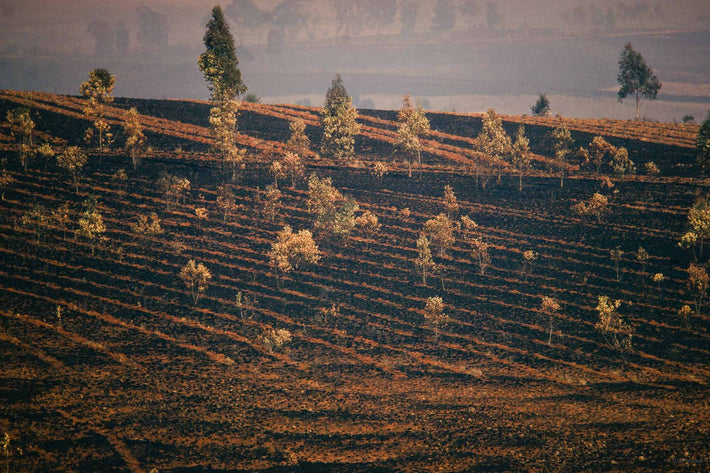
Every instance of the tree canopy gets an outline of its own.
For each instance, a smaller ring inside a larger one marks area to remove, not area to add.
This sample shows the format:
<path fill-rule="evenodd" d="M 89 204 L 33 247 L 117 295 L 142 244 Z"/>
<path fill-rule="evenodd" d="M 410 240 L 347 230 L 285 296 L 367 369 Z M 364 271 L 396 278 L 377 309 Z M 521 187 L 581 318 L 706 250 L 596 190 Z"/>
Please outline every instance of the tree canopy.
<path fill-rule="evenodd" d="M 204 75 L 213 100 L 217 100 L 221 97 L 232 98 L 245 92 L 248 88 L 242 83 L 241 73 L 238 67 L 238 62 L 234 41 L 223 13 L 220 6 L 215 6 L 212 10 L 212 16 L 207 25 L 207 29 L 203 39 L 207 50 L 199 56 L 198 65 L 200 70 Z"/>
<path fill-rule="evenodd" d="M 323 128 L 323 133 L 321 141 L 321 155 L 338 160 L 346 160 L 354 156 L 354 147 L 355 137 L 360 131 L 360 126 L 357 122 L 358 112 L 352 105 L 352 99 L 347 93 L 340 75 L 336 75 L 326 94 L 326 100 L 321 115 L 321 121 Z"/>
<path fill-rule="evenodd" d="M 661 83 L 647 64 L 641 54 L 633 49 L 632 44 L 627 42 L 619 60 L 619 71 L 617 80 L 621 87 L 617 94 L 620 101 L 628 96 L 632 96 L 635 100 L 636 106 L 636 110 L 635 119 L 638 120 L 640 114 L 639 109 L 641 100 L 644 98 L 653 100 L 657 98 L 657 94 L 661 88 Z"/>
<path fill-rule="evenodd" d="M 531 111 L 534 116 L 551 116 L 550 103 L 545 94 L 540 94 L 538 99 L 535 104 L 531 107 Z"/>

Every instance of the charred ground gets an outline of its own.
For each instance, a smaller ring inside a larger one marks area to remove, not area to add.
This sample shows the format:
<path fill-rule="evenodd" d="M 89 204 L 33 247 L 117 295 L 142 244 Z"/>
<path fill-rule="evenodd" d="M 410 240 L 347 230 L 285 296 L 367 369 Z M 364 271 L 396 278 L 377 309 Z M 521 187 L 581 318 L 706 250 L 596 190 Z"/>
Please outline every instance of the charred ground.
<path fill-rule="evenodd" d="M 574 139 L 586 145 L 596 133 L 628 148 L 638 166 L 651 159 L 661 168 L 661 177 L 629 176 L 612 180 L 611 212 L 601 223 L 576 217 L 569 208 L 600 189 L 600 178 L 582 172 L 567 178 L 562 189 L 539 155 L 519 192 L 515 173 L 490 182 L 485 190 L 475 183 L 475 169 L 483 158 L 471 151 L 470 142 L 480 128 L 480 116 L 429 114 L 434 132 L 426 143 L 422 173 L 409 179 L 405 166 L 395 163 L 380 183 L 368 171 L 368 162 L 392 160 L 393 113 L 362 111 L 357 163 L 345 165 L 306 155 L 306 172 L 331 177 L 336 188 L 379 217 L 382 228 L 372 240 L 356 232 L 346 245 L 320 237 L 321 263 L 290 274 L 279 289 L 266 255 L 281 227 L 312 228 L 304 182 L 281 184 L 282 205 L 275 223 L 262 216 L 254 193 L 272 182 L 267 166 L 284 152 L 290 118 L 301 117 L 314 144 L 321 136 L 315 108 L 245 104 L 239 115 L 239 143 L 250 151 L 246 166 L 234 186 L 238 209 L 225 223 L 216 206 L 217 186 L 230 180 L 210 153 L 207 103 L 117 99 L 108 118 L 118 125 L 123 108 L 137 106 L 151 147 L 136 172 L 123 152 L 91 153 L 78 192 L 52 162 L 34 161 L 26 172 L 16 165 L 15 146 L 3 127 L 0 145 L 13 181 L 0 204 L 0 351 L 3 357 L 0 425 L 25 452 L 9 460 L 13 471 L 266 471 L 669 470 L 708 464 L 708 446 L 708 316 L 695 317 L 688 328 L 676 311 L 691 299 L 686 285 L 689 256 L 676 245 L 697 190 L 704 192 L 708 182 L 692 177 L 694 127 L 569 119 Z M 479 275 L 464 244 L 458 241 L 443 259 L 445 290 L 438 276 L 423 286 L 413 264 L 417 236 L 425 221 L 443 211 L 443 186 L 452 186 L 461 207 L 458 214 L 471 216 L 491 246 L 492 264 L 484 276 Z M 88 195 L 95 196 L 107 226 L 107 242 L 92 256 L 89 244 L 53 227 L 39 238 L 16 223 L 36 202 L 51 210 L 68 201 L 75 221 Z M 35 93 L 33 111 L 39 138 L 58 146 L 79 144 L 86 126 L 79 98 Z M 594 328 L 598 295 L 626 300 L 621 311 L 634 327 L 633 350 L 624 353 L 609 347 Z M 214 276 L 196 307 L 177 274 L 189 258 L 204 263 Z M 163 170 L 189 179 L 192 186 L 185 199 L 168 210 L 155 182 Z M 506 128 L 525 122 L 534 148 L 559 118 L 504 117 Z M 437 333 L 423 318 L 424 299 L 441 295 L 451 320 Z M 165 233 L 137 238 L 130 228 L 138 214 L 159 213 Z M 552 343 L 548 346 L 548 317 L 538 309 L 545 294 L 562 302 Z M 294 338 L 282 351 L 269 352 L 260 339 L 271 328 L 289 330 Z M 0 114 L 24 102 L 21 93 L 1 92 Z M 522 253 L 530 249 L 540 254 L 530 275 L 521 274 Z M 625 251 L 619 283 L 608 251 L 618 245 Z M 632 253 L 641 245 L 651 254 L 644 276 Z M 252 301 L 241 311 L 234 298 L 239 290 Z M 656 272 L 668 278 L 658 289 L 647 281 Z M 128 175 L 126 184 L 111 178 L 122 167 Z M 209 217 L 198 219 L 194 208 L 207 208 Z M 338 312 L 324 315 L 317 309 L 336 306 Z"/>

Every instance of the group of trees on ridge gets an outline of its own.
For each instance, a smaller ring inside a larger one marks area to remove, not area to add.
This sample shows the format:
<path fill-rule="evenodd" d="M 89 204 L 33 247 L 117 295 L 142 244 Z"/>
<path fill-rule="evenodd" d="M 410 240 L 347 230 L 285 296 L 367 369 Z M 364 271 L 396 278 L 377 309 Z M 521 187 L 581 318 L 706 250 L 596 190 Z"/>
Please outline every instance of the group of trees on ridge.
<path fill-rule="evenodd" d="M 380 228 L 377 216 L 369 211 L 360 212 L 359 205 L 333 187 L 330 179 L 311 174 L 308 178 L 307 210 L 313 217 L 313 229 L 294 230 L 287 224 L 278 232 L 267 256 L 277 275 L 277 286 L 283 276 L 304 266 L 317 264 L 322 257 L 317 241 L 334 240 L 346 246 L 356 227 L 371 241 Z M 206 50 L 199 58 L 198 65 L 208 84 L 212 104 L 209 120 L 214 140 L 214 150 L 234 181 L 244 164 L 247 149 L 239 149 L 235 138 L 239 105 L 238 96 L 248 90 L 241 80 L 233 41 L 220 8 L 215 6 L 204 39 Z M 432 247 L 442 260 L 458 238 L 465 246 L 480 277 L 484 277 L 492 262 L 491 247 L 480 227 L 468 216 L 457 217 L 459 207 L 452 187 L 445 186 L 443 200 L 444 212 L 425 221 L 419 237 L 411 244 L 417 254 L 412 263 L 426 287 L 430 275 L 439 276 L 442 291 L 446 291 L 444 265 L 436 262 Z M 561 126 L 548 134 L 546 146 L 558 165 L 561 187 L 571 159 L 596 174 L 605 169 L 620 175 L 636 172 L 625 148 L 613 146 L 599 135 L 587 146 L 575 149 L 569 130 Z M 355 109 L 340 76 L 336 76 L 327 92 L 321 115 L 323 131 L 319 154 L 346 163 L 355 156 L 355 139 L 360 132 Z M 25 170 L 34 157 L 55 158 L 57 166 L 69 175 L 78 195 L 81 171 L 89 159 L 85 151 L 77 145 L 56 151 L 49 142 L 36 145 L 32 136 L 35 126 L 29 105 L 9 111 L 5 119 L 16 139 L 20 165 Z M 513 140 L 504 130 L 502 121 L 492 108 L 483 116 L 481 133 L 475 139 L 475 149 L 487 157 L 499 180 L 503 169 L 510 168 L 518 170 L 520 190 L 524 172 L 530 168 L 531 156 L 524 128 L 519 127 Z M 692 251 L 697 261 L 688 267 L 688 287 L 694 298 L 694 309 L 684 305 L 679 312 L 686 319 L 703 311 L 710 283 L 706 265 L 700 264 L 704 240 L 710 236 L 710 212 L 707 199 L 699 199 L 689 213 L 689 229 L 679 243 Z M 288 176 L 292 188 L 304 174 L 303 154 L 312 152 L 304 121 L 294 120 L 290 125 L 291 134 L 287 144 L 288 150 L 280 160 L 273 160 L 268 170 L 275 181 L 255 198 L 271 222 L 275 221 L 280 199 L 279 179 Z M 105 108 L 111 101 L 116 78 L 104 69 L 94 69 L 79 89 L 85 100 L 84 115 L 93 124 L 85 133 L 86 144 L 96 146 L 100 155 L 115 142 L 115 135 L 106 119 Z M 421 102 L 413 105 L 409 96 L 405 96 L 398 117 L 398 128 L 392 151 L 402 154 L 409 165 L 410 178 L 413 163 L 422 164 L 422 140 L 430 133 L 430 125 Z M 632 329 L 617 312 L 623 302 L 600 295 L 597 308 L 600 319 L 597 326 L 609 344 L 621 349 L 630 348 Z M 20 225 L 32 229 L 38 242 L 46 228 L 55 227 L 67 231 L 71 212 L 66 204 L 51 210 L 35 204 L 21 219 Z M 105 240 L 106 228 L 97 202 L 90 195 L 77 221 L 76 237 L 88 241 L 92 254 Z M 132 107 L 125 113 L 123 126 L 124 148 L 135 170 L 147 144 L 138 111 Z M 196 305 L 213 275 L 204 264 L 190 259 L 179 274 Z M 190 187 L 190 180 L 165 173 L 155 183 L 163 194 L 167 212 L 181 201 Z M 608 209 L 608 198 L 596 192 L 589 200 L 575 205 L 573 211 L 581 216 L 593 216 L 599 223 Z M 441 325 L 448 320 L 442 299 L 437 296 L 426 300 L 423 318 L 433 325 L 437 334 Z M 136 235 L 155 236 L 163 232 L 157 212 L 138 216 L 131 228 Z M 227 182 L 220 186 L 215 204 L 226 222 L 235 207 L 233 191 Z M 705 121 L 698 138 L 699 164 L 708 163 L 710 121 Z M 558 301 L 544 296 L 540 310 L 549 317 L 549 344 L 552 339 L 554 317 L 561 309 Z M 265 335 L 264 343 L 276 350 L 290 340 L 290 334 L 276 330 Z M 539 255 L 529 249 L 522 253 L 521 274 L 528 278 Z M 372 175 L 380 180 L 387 171 L 387 165 L 379 161 L 373 167 Z M 609 255 L 615 263 L 617 281 L 622 252 L 618 248 Z M 0 181 L 2 191 L 12 183 L 12 176 L 3 170 Z M 640 247 L 635 259 L 645 265 L 649 255 Z M 646 92 L 627 88 L 625 94 L 636 94 L 637 105 Z M 646 174 L 657 175 L 657 168 L 646 163 Z M 117 181 L 126 179 L 125 171 L 119 170 L 114 177 Z M 664 276 L 658 272 L 651 280 L 660 284 Z M 196 214 L 206 216 L 206 208 L 195 208 Z"/>

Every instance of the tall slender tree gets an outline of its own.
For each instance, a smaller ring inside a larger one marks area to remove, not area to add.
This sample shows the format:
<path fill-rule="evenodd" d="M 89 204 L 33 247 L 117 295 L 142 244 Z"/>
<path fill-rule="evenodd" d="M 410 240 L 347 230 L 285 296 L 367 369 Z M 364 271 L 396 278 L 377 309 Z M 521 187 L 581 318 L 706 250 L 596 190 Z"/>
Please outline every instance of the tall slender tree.
<path fill-rule="evenodd" d="M 529 140 L 525 135 L 524 127 L 520 125 L 517 131 L 511 151 L 511 164 L 519 171 L 519 191 L 522 191 L 522 179 L 524 171 L 530 167 L 529 144 Z"/>
<path fill-rule="evenodd" d="M 394 143 L 395 148 L 401 150 L 408 158 L 415 155 L 417 158 L 417 163 L 421 166 L 421 139 L 430 132 L 430 125 L 423 108 L 423 104 L 418 99 L 416 109 L 412 105 L 410 95 L 403 96 L 402 106 L 398 114 L 398 133 Z"/>
<path fill-rule="evenodd" d="M 8 110 L 6 116 L 6 121 L 10 128 L 10 135 L 18 140 L 18 154 L 24 170 L 26 171 L 32 148 L 32 133 L 35 127 L 35 122 L 31 119 L 29 107 L 22 106 L 12 110 Z"/>
<path fill-rule="evenodd" d="M 498 181 L 500 181 L 501 170 L 504 165 L 505 159 L 510 153 L 511 149 L 511 142 L 510 138 L 505 131 L 502 125 L 502 121 L 499 115 L 497 115 L 494 109 L 489 108 L 482 119 L 482 130 L 476 139 L 480 151 L 490 157 L 494 166 L 498 169 Z"/>
<path fill-rule="evenodd" d="M 703 172 L 707 172 L 710 168 L 710 113 L 709 111 L 707 117 L 703 122 L 697 136 L 696 143 L 698 151 L 697 162 Z"/>
<path fill-rule="evenodd" d="M 220 6 L 215 6 L 212 10 L 212 16 L 206 26 L 206 31 L 203 39 L 207 50 L 199 56 L 198 66 L 208 83 L 212 101 L 233 98 L 245 92 L 247 88 L 242 81 L 241 73 L 238 67 L 238 61 L 233 38 L 226 20 Z"/>
<path fill-rule="evenodd" d="M 358 112 L 353 106 L 351 97 L 347 93 L 340 75 L 336 75 L 326 94 L 326 101 L 321 113 L 321 121 L 323 128 L 323 133 L 321 143 L 321 154 L 326 157 L 338 160 L 348 160 L 354 155 L 354 147 L 355 137 L 360 131 L 360 126 L 357 122 Z"/>
<path fill-rule="evenodd" d="M 128 153 L 130 153 L 134 170 L 136 169 L 139 162 L 139 153 L 142 152 L 146 142 L 146 138 L 143 132 L 143 128 L 139 118 L 139 115 L 137 109 L 132 107 L 125 115 L 124 130 L 126 137 L 125 148 Z"/>
<path fill-rule="evenodd" d="M 548 137 L 550 151 L 554 159 L 560 163 L 560 187 L 563 188 L 565 171 L 567 167 L 569 158 L 572 153 L 574 141 L 568 128 L 564 126 L 552 130 Z"/>
<path fill-rule="evenodd" d="M 643 99 L 655 100 L 662 85 L 652 70 L 646 63 L 641 54 L 633 49 L 631 43 L 626 43 L 619 60 L 619 72 L 617 77 L 617 81 L 621 86 L 617 94 L 619 101 L 621 101 L 628 96 L 633 96 L 636 105 L 635 120 L 638 120 L 640 115 L 640 104 Z"/>
<path fill-rule="evenodd" d="M 103 68 L 98 68 L 93 70 L 89 74 L 89 79 L 80 85 L 80 92 L 87 100 L 83 111 L 86 116 L 93 121 L 95 130 L 98 132 L 98 140 L 100 153 L 103 157 L 104 147 L 104 138 L 108 133 L 110 128 L 105 118 L 105 106 L 113 101 L 112 93 L 116 83 L 116 77 Z M 88 128 L 86 137 L 89 142 L 93 139 L 93 130 Z"/>

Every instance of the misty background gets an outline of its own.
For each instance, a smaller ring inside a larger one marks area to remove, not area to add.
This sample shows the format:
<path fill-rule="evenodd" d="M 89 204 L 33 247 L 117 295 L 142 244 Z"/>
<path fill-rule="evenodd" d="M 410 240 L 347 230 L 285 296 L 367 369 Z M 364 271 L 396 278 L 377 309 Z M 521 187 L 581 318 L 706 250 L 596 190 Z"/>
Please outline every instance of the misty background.
<path fill-rule="evenodd" d="M 618 60 L 625 43 L 631 42 L 663 83 L 658 100 L 642 103 L 642 117 L 670 122 L 692 114 L 699 123 L 710 109 L 710 7 L 706 0 L 627 0 L 528 0 L 223 0 L 221 4 L 238 48 L 239 66 L 249 91 L 268 103 L 296 103 L 319 106 L 335 73 L 340 73 L 358 108 L 398 109 L 405 93 L 421 98 L 428 109 L 479 112 L 491 107 L 506 114 L 528 114 L 539 93 L 549 97 L 553 114 L 580 117 L 634 118 L 633 100 L 616 101 Z M 116 97 L 208 99 L 208 90 L 196 62 L 204 47 L 202 39 L 214 0 L 0 0 L 0 89 L 35 90 L 78 95 L 79 85 L 93 68 L 104 67 L 117 76 Z"/>

